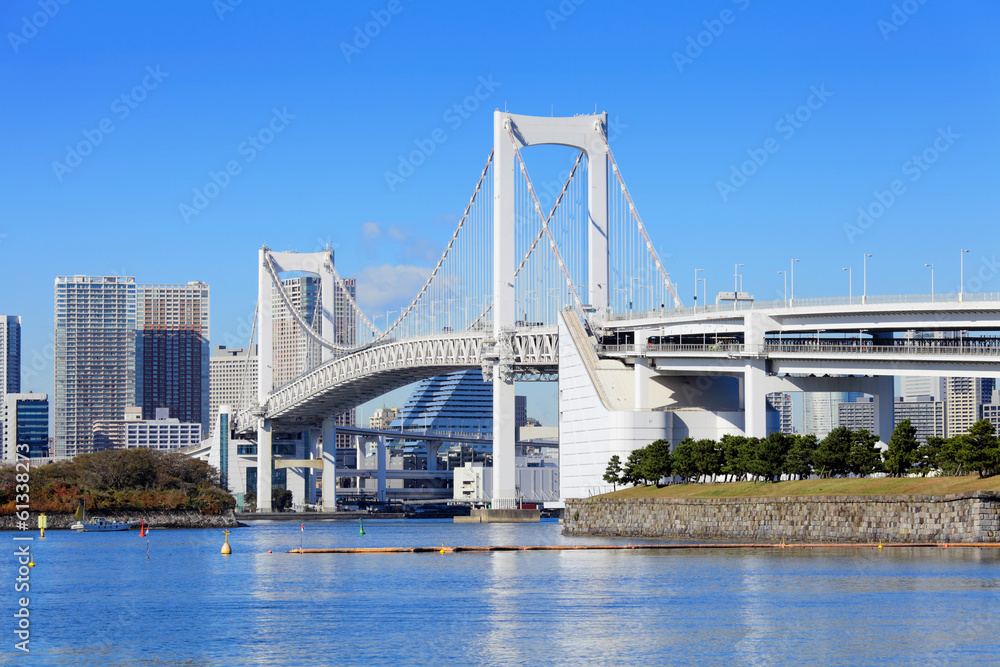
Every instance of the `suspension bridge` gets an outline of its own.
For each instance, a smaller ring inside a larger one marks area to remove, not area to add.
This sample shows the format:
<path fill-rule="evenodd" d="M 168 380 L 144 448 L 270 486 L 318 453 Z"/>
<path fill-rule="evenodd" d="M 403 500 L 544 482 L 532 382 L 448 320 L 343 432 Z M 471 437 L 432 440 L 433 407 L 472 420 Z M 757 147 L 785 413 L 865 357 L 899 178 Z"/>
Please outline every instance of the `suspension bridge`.
<path fill-rule="evenodd" d="M 514 382 L 559 379 L 561 496 L 572 497 L 594 491 L 610 455 L 626 453 L 655 439 L 732 430 L 763 436 L 766 431 L 765 391 L 816 384 L 791 380 L 802 369 L 831 371 L 828 391 L 850 384 L 884 397 L 878 421 L 891 420 L 891 381 L 901 359 L 920 371 L 998 374 L 1000 347 L 989 349 L 969 366 L 969 357 L 868 358 L 853 365 L 864 349 L 840 349 L 834 359 L 815 350 L 765 349 L 774 334 L 829 331 L 970 330 L 1000 329 L 1000 294 L 972 296 L 954 303 L 938 299 L 931 308 L 919 300 L 893 310 L 875 298 L 840 309 L 823 304 L 732 304 L 733 310 L 684 308 L 633 201 L 608 142 L 606 113 L 559 118 L 525 116 L 495 111 L 493 147 L 443 253 L 410 303 L 380 327 L 358 305 L 351 285 L 338 274 L 331 252 L 307 253 L 259 251 L 257 388 L 252 406 L 232 416 L 231 431 L 255 437 L 258 443 L 258 509 L 269 512 L 273 433 L 311 428 L 323 434 L 312 467 L 323 469 L 324 479 L 335 479 L 336 415 L 415 380 L 476 367 L 493 387 L 493 509 L 516 508 Z M 277 387 L 273 379 L 273 294 L 277 296 L 316 352 L 311 368 Z M 561 145 L 575 150 L 565 180 L 550 206 L 543 207 L 522 153 L 538 145 Z M 321 296 L 312 312 L 302 312 L 280 280 L 287 271 L 319 275 Z M 332 488 L 323 494 L 324 509 L 336 507 Z M 689 407 L 705 413 L 695 419 L 682 411 Z M 867 372 L 879 378 L 844 378 Z"/>

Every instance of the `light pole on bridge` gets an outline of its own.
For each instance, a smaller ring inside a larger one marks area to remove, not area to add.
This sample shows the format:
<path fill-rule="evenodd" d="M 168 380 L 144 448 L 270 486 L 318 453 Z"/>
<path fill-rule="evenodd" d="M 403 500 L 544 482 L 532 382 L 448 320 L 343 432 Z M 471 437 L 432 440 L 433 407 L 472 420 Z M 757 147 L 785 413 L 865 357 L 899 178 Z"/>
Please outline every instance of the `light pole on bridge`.
<path fill-rule="evenodd" d="M 970 252 L 966 249 L 962 249 L 960 253 L 960 287 L 959 300 L 960 302 L 964 301 L 964 254 Z"/>
<path fill-rule="evenodd" d="M 737 309 L 740 277 L 739 274 L 738 268 L 745 265 L 741 263 L 735 263 L 734 274 L 734 310 Z"/>
<path fill-rule="evenodd" d="M 931 270 L 931 291 L 932 303 L 935 299 L 934 278 L 934 263 L 925 263 L 924 267 L 929 267 Z"/>
<path fill-rule="evenodd" d="M 698 312 L 697 308 L 698 304 L 697 302 L 698 296 L 698 282 L 699 280 L 698 273 L 705 270 L 700 268 L 695 268 L 695 283 L 694 306 L 694 312 L 696 313 Z"/>
<path fill-rule="evenodd" d="M 863 290 L 863 296 L 862 303 L 865 304 L 867 303 L 867 259 L 873 256 L 869 253 L 865 253 L 863 256 L 863 281 L 864 285 Z"/>
<path fill-rule="evenodd" d="M 844 267 L 843 270 L 848 271 L 849 275 L 849 302 L 850 304 L 853 298 L 852 277 L 852 267 Z"/>
<path fill-rule="evenodd" d="M 789 307 L 793 306 L 794 302 L 794 264 L 800 261 L 800 259 L 791 258 L 790 281 L 790 292 Z"/>
<path fill-rule="evenodd" d="M 783 301 L 787 306 L 788 297 L 787 272 L 783 270 L 776 272 L 783 276 Z"/>

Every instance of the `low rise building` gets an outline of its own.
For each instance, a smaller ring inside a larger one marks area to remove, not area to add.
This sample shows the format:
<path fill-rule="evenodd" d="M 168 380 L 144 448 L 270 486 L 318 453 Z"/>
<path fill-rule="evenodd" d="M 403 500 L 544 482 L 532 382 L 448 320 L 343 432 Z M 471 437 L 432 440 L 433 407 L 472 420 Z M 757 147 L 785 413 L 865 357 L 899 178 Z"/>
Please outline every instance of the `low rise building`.
<path fill-rule="evenodd" d="M 16 461 L 19 454 L 34 458 L 42 458 L 50 455 L 48 434 L 49 426 L 49 410 L 48 395 L 43 393 L 6 393 L 3 398 L 0 414 L 2 421 L 2 444 L 3 462 L 8 463 Z"/>
<path fill-rule="evenodd" d="M 165 408 L 156 408 L 156 418 L 152 420 L 142 420 L 142 408 L 132 407 L 126 409 L 124 420 L 101 420 L 94 423 L 94 433 L 93 440 L 96 449 L 121 449 L 144 448 L 162 450 L 175 450 L 201 443 L 202 423 L 183 423 L 178 419 L 169 417 L 169 410 Z"/>

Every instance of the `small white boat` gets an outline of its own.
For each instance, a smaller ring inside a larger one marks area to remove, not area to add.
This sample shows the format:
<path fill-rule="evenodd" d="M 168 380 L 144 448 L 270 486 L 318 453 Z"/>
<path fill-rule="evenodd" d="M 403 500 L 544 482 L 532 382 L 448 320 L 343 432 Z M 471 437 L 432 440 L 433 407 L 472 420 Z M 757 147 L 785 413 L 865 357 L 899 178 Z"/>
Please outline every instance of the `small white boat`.
<path fill-rule="evenodd" d="M 140 522 L 120 522 L 110 521 L 102 517 L 95 517 L 88 521 L 86 519 L 85 504 L 81 499 L 81 503 L 73 517 L 78 520 L 70 526 L 70 529 L 79 532 L 97 532 L 120 531 L 129 530 Z"/>

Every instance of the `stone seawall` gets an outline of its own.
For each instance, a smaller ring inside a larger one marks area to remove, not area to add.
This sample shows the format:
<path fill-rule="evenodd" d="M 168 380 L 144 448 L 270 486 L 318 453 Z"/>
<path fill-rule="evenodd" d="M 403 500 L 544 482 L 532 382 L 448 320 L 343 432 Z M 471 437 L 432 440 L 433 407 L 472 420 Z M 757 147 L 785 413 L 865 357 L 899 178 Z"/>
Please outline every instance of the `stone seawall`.
<path fill-rule="evenodd" d="M 669 537 L 769 542 L 784 541 L 807 542 L 924 542 L 951 543 L 1000 541 L 1000 493 L 981 491 L 969 493 L 939 496 L 825 496 L 782 498 L 698 499 L 637 499 L 599 498 L 566 500 L 563 532 L 568 535 L 602 535 L 653 538 Z"/>
<path fill-rule="evenodd" d="M 226 511 L 219 515 L 202 514 L 195 510 L 159 510 L 151 511 L 133 510 L 110 511 L 96 510 L 92 514 L 88 511 L 88 519 L 99 516 L 112 521 L 125 522 L 138 522 L 143 520 L 152 528 L 230 528 L 239 526 L 232 510 Z M 46 513 L 48 530 L 68 529 L 76 520 L 71 513 Z M 9 530 L 17 530 L 17 519 L 15 515 L 0 515 L 0 531 Z M 38 531 L 37 512 L 32 511 L 27 523 L 29 530 Z"/>

